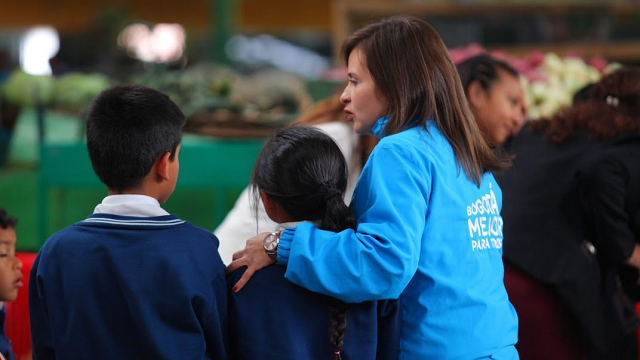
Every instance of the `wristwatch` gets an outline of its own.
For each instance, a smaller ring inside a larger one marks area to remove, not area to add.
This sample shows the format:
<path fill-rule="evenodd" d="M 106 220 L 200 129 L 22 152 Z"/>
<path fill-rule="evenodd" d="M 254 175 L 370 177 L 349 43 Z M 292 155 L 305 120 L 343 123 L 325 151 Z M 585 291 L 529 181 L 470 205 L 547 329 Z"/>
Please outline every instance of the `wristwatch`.
<path fill-rule="evenodd" d="M 277 262 L 277 249 L 281 233 L 280 231 L 276 232 L 271 232 L 264 238 L 263 242 L 263 246 L 266 254 L 275 262 Z"/>

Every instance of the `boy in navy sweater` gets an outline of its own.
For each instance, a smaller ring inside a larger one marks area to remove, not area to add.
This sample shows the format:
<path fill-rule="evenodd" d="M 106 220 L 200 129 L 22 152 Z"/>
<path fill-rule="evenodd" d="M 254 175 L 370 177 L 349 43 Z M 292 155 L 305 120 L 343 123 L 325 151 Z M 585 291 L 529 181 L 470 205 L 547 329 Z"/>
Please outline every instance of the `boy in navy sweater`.
<path fill-rule="evenodd" d="M 94 170 L 108 189 L 108 195 L 88 218 L 58 232 L 49 238 L 40 251 L 33 265 L 29 288 L 30 312 L 34 359 L 226 359 L 227 315 L 225 268 L 217 252 L 218 240 L 211 233 L 169 214 L 160 207 L 173 192 L 178 177 L 181 130 L 185 122 L 184 115 L 168 96 L 151 89 L 135 85 L 124 85 L 105 90 L 94 101 L 87 118 L 87 146 Z"/>

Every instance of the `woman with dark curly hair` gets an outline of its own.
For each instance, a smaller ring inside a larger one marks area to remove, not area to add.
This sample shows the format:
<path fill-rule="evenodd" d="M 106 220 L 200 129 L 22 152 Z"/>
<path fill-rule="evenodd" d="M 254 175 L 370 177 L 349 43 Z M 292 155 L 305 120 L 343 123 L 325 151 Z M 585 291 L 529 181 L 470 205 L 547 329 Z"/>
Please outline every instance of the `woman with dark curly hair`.
<path fill-rule="evenodd" d="M 586 99 L 558 112 L 554 117 L 529 123 L 511 142 L 507 150 L 516 156 L 512 167 L 497 177 L 503 196 L 505 283 L 510 299 L 518 312 L 520 323 L 518 349 L 522 359 L 618 359 L 634 358 L 633 334 L 637 321 L 633 308 L 618 284 L 620 269 L 627 266 L 640 268 L 640 248 L 636 243 L 639 235 L 633 233 L 632 221 L 640 205 L 640 68 L 626 67 L 604 77 L 592 87 Z"/>

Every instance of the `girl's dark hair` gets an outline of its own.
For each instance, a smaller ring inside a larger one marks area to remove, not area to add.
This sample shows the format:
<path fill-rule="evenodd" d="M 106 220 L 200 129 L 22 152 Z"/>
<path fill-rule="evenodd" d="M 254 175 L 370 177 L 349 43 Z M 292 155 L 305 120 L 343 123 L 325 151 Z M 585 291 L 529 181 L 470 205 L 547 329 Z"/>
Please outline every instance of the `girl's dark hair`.
<path fill-rule="evenodd" d="M 500 71 L 503 71 L 517 78 L 519 75 L 518 71 L 506 62 L 496 59 L 489 55 L 485 54 L 481 54 L 467 59 L 460 63 L 457 67 L 463 89 L 467 91 L 470 84 L 476 82 L 486 91 L 488 91 L 494 83 L 500 79 Z"/>
<path fill-rule="evenodd" d="M 466 176 L 479 186 L 482 174 L 488 171 L 505 170 L 509 165 L 509 159 L 502 151 L 492 149 L 484 138 L 469 107 L 455 66 L 449 55 L 448 51 L 437 32 L 423 20 L 408 16 L 395 16 L 366 26 L 357 31 L 345 40 L 342 50 L 344 59 L 347 65 L 350 53 L 358 48 L 364 58 L 364 62 L 376 85 L 377 90 L 389 103 L 388 113 L 390 117 L 385 129 L 387 135 L 395 134 L 409 127 L 424 126 L 428 119 L 432 119 L 451 145 L 459 165 L 463 168 Z"/>
<path fill-rule="evenodd" d="M 17 219 L 13 217 L 9 216 L 5 209 L 1 208 L 0 209 L 0 228 L 5 229 L 11 228 L 15 228 L 15 227 L 17 223 Z"/>
<path fill-rule="evenodd" d="M 296 125 L 280 131 L 267 141 L 258 155 L 251 178 L 251 185 L 254 195 L 255 204 L 258 204 L 259 192 L 263 191 L 272 199 L 278 202 L 287 213 L 296 221 L 308 220 L 317 222 L 321 229 L 338 232 L 348 228 L 355 229 L 355 218 L 345 203 L 343 198 L 347 184 L 348 172 L 346 161 L 338 146 L 331 137 L 319 130 L 308 126 Z M 330 308 L 331 323 L 329 335 L 331 348 L 334 352 L 334 359 L 340 359 L 339 353 L 342 349 L 347 315 L 346 305 L 335 298 Z"/>
<path fill-rule="evenodd" d="M 530 127 L 532 131 L 542 133 L 547 140 L 554 143 L 561 143 L 577 133 L 585 133 L 593 138 L 601 140 L 610 139 L 629 134 L 640 134 L 640 67 L 623 67 L 614 72 L 604 76 L 599 82 L 593 84 L 582 101 L 578 101 L 573 106 L 561 109 L 551 117 L 531 122 Z"/>

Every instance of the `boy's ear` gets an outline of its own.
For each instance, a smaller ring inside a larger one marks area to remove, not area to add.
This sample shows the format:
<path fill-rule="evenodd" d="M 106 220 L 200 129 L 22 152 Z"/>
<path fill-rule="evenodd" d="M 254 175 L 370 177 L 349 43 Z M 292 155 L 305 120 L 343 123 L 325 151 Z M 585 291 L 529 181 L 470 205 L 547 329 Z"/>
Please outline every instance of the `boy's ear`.
<path fill-rule="evenodd" d="M 169 168 L 170 162 L 171 152 L 166 152 L 156 160 L 154 167 L 155 171 L 157 177 L 166 181 L 170 179 L 170 175 Z"/>

